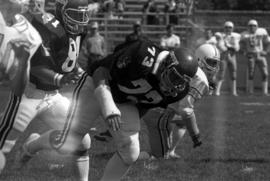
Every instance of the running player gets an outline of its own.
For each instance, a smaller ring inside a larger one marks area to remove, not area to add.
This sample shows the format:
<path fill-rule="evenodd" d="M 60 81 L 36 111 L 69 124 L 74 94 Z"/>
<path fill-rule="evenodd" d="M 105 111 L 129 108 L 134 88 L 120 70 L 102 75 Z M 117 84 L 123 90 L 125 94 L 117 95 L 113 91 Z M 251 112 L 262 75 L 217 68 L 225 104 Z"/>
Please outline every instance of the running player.
<path fill-rule="evenodd" d="M 31 70 L 30 81 L 22 97 L 15 102 L 15 97 L 12 96 L 9 104 L 17 107 L 9 108 L 4 112 L 2 119 L 2 126 L 0 128 L 0 147 L 9 152 L 13 146 L 18 137 L 18 133 L 22 133 L 33 119 L 37 117 L 47 123 L 52 127 L 61 129 L 64 124 L 63 122 L 69 108 L 69 100 L 60 94 L 58 90 L 62 87 L 67 85 L 75 88 L 77 80 L 82 76 L 76 63 L 77 58 L 80 46 L 81 39 L 84 35 L 84 32 L 89 20 L 88 11 L 88 0 L 76 0 L 60 1 L 56 1 L 56 16 L 42 11 L 27 11 L 24 14 L 31 22 L 34 27 L 38 30 L 42 38 L 43 44 L 37 50 L 31 59 Z M 76 164 L 79 170 L 79 180 L 88 181 L 89 154 L 88 156 L 87 151 L 90 146 L 90 140 L 86 134 L 83 145 L 72 153 L 76 158 Z M 37 138 L 40 135 L 34 134 L 27 141 Z"/>
<path fill-rule="evenodd" d="M 21 96 L 29 79 L 30 60 L 32 56 L 37 49 L 41 44 L 41 38 L 39 34 L 32 26 L 25 17 L 18 13 L 20 8 L 13 4 L 8 1 L 2 2 L 1 0 L 0 5 L 0 81 L 3 82 L 10 87 L 11 93 L 11 97 L 13 97 L 14 102 L 7 107 L 5 111 L 10 111 L 18 106 Z M 8 129 L 2 127 L 10 123 L 3 120 L 1 120 L 0 123 L 1 130 L 0 135 L 1 135 L 0 139 L 2 140 L 8 130 Z M 5 157 L 1 148 L 0 151 L 0 174 L 5 165 Z M 10 26 L 7 25 L 7 22 L 12 25 Z"/>

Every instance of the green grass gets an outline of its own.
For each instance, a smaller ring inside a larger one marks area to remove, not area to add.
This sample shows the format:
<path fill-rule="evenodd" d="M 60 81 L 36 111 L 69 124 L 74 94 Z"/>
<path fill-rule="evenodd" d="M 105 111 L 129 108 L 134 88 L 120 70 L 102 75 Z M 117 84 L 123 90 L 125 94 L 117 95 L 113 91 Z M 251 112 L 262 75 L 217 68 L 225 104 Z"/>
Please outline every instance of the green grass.
<path fill-rule="evenodd" d="M 196 109 L 197 119 L 203 140 L 203 144 L 200 148 L 193 149 L 191 140 L 187 134 L 179 146 L 177 151 L 183 158 L 176 160 L 137 161 L 130 170 L 123 180 L 126 181 L 270 181 L 270 156 L 269 152 L 270 148 L 270 98 L 259 96 L 248 97 L 243 95 L 238 97 L 233 97 L 226 95 L 218 97 L 209 96 L 197 104 Z M 20 145 L 24 139 L 32 130 L 37 129 L 43 131 L 47 127 L 36 119 L 30 126 L 24 136 L 20 139 L 19 143 L 8 157 L 8 163 L 6 168 L 0 178 L 0 180 L 13 181 L 71 181 L 76 180 L 74 168 L 70 157 L 56 154 L 56 153 L 47 151 L 41 153 L 31 160 L 26 167 L 20 170 L 15 169 L 16 163 L 16 153 Z M 91 181 L 99 180 L 107 161 L 114 150 L 113 143 L 105 144 L 93 140 L 90 155 L 91 159 L 89 176 Z"/>

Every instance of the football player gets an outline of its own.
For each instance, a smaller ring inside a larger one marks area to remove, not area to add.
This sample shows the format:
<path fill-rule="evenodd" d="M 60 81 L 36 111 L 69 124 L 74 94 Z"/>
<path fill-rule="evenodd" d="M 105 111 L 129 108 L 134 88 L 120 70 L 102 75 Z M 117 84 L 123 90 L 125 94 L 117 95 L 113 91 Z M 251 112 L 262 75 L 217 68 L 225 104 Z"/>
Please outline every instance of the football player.
<path fill-rule="evenodd" d="M 117 145 L 117 151 L 109 161 L 105 169 L 103 176 L 101 180 L 120 180 L 125 174 L 130 166 L 137 160 L 140 151 L 138 135 L 140 128 L 140 118 L 147 109 L 154 107 L 168 107 L 169 111 L 178 113 L 179 101 L 188 94 L 189 86 L 189 82 L 195 74 L 198 67 L 198 63 L 190 54 L 188 50 L 184 49 L 177 49 L 171 52 L 159 48 L 152 42 L 141 40 L 126 45 L 116 49 L 114 53 L 103 59 L 98 66 L 94 69 L 93 78 L 88 86 L 89 91 L 77 90 L 77 100 L 73 100 L 72 107 L 68 115 L 66 124 L 63 130 L 52 130 L 44 134 L 38 139 L 29 142 L 26 146 L 29 153 L 33 154 L 40 150 L 50 146 L 61 151 L 71 151 L 78 146 L 78 142 L 89 130 L 93 121 L 101 114 L 108 125 Z M 44 144 L 44 140 L 47 140 L 47 145 Z"/>
<path fill-rule="evenodd" d="M 38 32 L 32 26 L 25 17 L 18 13 L 20 12 L 16 6 L 8 1 L 2 2 L 1 0 L 0 5 L 0 81 L 3 82 L 10 87 L 11 93 L 11 97 L 13 97 L 14 102 L 7 107 L 7 110 L 11 111 L 17 107 L 21 96 L 29 79 L 30 59 L 34 53 L 41 44 L 41 38 Z M 5 165 L 5 158 L 2 148 L 0 150 L 0 174 Z M 9 130 L 2 127 L 9 123 L 2 120 L 0 122 L 1 130 L 0 137 L 2 140 L 2 135 Z M 12 25 L 10 26 L 7 25 L 7 22 Z"/>
<path fill-rule="evenodd" d="M 253 95 L 254 89 L 253 81 L 255 71 L 255 67 L 257 64 L 262 74 L 262 94 L 264 95 L 268 95 L 268 69 L 266 57 L 269 44 L 269 36 L 266 30 L 266 29 L 258 27 L 258 22 L 253 19 L 248 22 L 248 30 L 243 32 L 242 34 L 240 44 L 241 42 L 241 51 L 243 51 L 246 56 L 248 60 L 248 71 L 247 92 Z"/>
<path fill-rule="evenodd" d="M 227 66 L 228 66 L 230 72 L 231 80 L 231 93 L 233 96 L 237 96 L 237 81 L 236 83 L 237 75 L 237 70 L 236 53 L 239 51 L 240 47 L 240 43 L 239 45 L 241 35 L 235 32 L 233 32 L 234 28 L 234 24 L 230 21 L 228 21 L 224 23 L 224 33 L 220 34 L 223 36 L 221 38 L 223 39 L 226 50 L 221 53 L 222 57 L 222 62 L 220 68 L 220 70 L 217 76 L 218 81 L 217 82 L 216 90 L 215 91 L 215 95 L 220 95 L 220 92 L 223 81 L 225 74 Z"/>
<path fill-rule="evenodd" d="M 32 12 L 28 11 L 25 14 L 32 24 L 38 31 L 42 38 L 42 46 L 39 47 L 31 59 L 30 81 L 25 90 L 24 94 L 17 100 L 15 96 L 11 96 L 9 105 L 3 115 L 2 120 L 2 125 L 0 129 L 0 147 L 7 152 L 11 150 L 18 137 L 18 133 L 22 133 L 33 119 L 37 117 L 47 123 L 54 128 L 61 128 L 64 124 L 65 117 L 69 108 L 69 102 L 68 98 L 61 95 L 58 90 L 65 85 L 75 88 L 80 86 L 76 81 L 84 78 L 86 74 L 82 75 L 76 63 L 80 47 L 80 43 L 89 20 L 88 11 L 88 0 L 68 0 L 60 1 L 56 1 L 56 16 L 45 12 L 39 11 Z M 78 168 L 80 169 L 79 174 L 80 180 L 88 180 L 89 157 L 87 151 L 90 146 L 90 140 L 86 134 L 83 144 L 73 153 L 76 158 Z M 27 141 L 37 139 L 39 135 L 35 134 L 29 137 Z"/>
<path fill-rule="evenodd" d="M 188 94 L 179 102 L 178 109 L 179 114 L 171 115 L 172 113 L 165 111 L 158 110 L 154 110 L 147 115 L 143 118 L 148 128 L 151 153 L 143 152 L 140 156 L 141 159 L 147 159 L 153 156 L 156 158 L 177 158 L 181 157 L 174 152 L 177 146 L 179 141 L 184 135 L 187 130 L 192 139 L 194 149 L 202 144 L 200 137 L 199 131 L 194 110 L 194 105 L 196 101 L 200 100 L 203 96 L 207 95 L 213 83 L 215 75 L 219 69 L 220 59 L 220 54 L 216 46 L 209 44 L 203 44 L 197 48 L 195 52 L 195 58 L 199 63 L 199 67 L 194 77 L 190 80 L 189 84 L 190 88 Z M 171 136 L 169 127 L 167 126 L 172 123 L 176 124 Z M 167 118 L 165 120 L 162 116 L 167 114 Z M 155 116 L 158 120 L 158 122 L 153 119 Z"/>

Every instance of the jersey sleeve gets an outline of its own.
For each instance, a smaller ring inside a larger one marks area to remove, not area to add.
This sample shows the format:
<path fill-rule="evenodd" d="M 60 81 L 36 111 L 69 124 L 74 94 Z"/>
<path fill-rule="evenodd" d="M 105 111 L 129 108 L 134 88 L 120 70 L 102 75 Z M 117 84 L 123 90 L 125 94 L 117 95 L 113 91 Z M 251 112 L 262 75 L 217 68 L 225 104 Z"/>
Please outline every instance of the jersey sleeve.
<path fill-rule="evenodd" d="M 201 69 L 199 68 L 195 76 L 196 77 L 192 79 L 190 83 L 190 90 L 188 94 L 189 95 L 195 99 L 193 100 L 198 100 L 200 99 L 209 92 L 209 84 L 207 79 L 205 75 Z"/>

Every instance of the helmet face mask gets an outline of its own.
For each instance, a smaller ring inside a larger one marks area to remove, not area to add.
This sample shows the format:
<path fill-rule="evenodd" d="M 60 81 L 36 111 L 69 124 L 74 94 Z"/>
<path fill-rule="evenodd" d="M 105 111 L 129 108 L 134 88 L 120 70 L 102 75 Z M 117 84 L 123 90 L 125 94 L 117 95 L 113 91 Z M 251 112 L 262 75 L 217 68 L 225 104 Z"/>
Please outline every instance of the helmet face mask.
<path fill-rule="evenodd" d="M 62 19 L 65 26 L 66 30 L 69 34 L 79 34 L 83 32 L 87 26 L 90 19 L 88 8 L 88 1 L 86 0 L 66 0 L 60 10 L 61 12 Z"/>
<path fill-rule="evenodd" d="M 207 77 L 209 81 L 212 81 L 215 75 L 219 70 L 220 64 L 220 54 L 218 50 L 215 46 L 208 44 L 204 44 L 197 48 L 197 49 L 195 53 L 196 59 L 197 59 L 199 63 L 199 67 L 203 70 Z"/>
<path fill-rule="evenodd" d="M 194 59 L 194 62 L 196 62 L 196 64 L 191 64 L 189 65 L 184 62 L 193 61 L 193 58 L 191 57 L 185 57 L 185 55 L 181 57 L 181 61 L 178 53 L 177 58 L 174 52 L 170 52 L 166 58 L 165 61 L 165 65 L 162 72 L 161 71 L 160 80 L 160 88 L 164 95 L 168 96 L 175 97 L 186 89 L 192 77 L 194 76 L 197 69 L 197 63 Z M 191 60 L 188 59 L 192 58 Z M 178 63 L 181 62 L 183 63 Z M 192 72 L 191 74 L 189 73 Z"/>
<path fill-rule="evenodd" d="M 183 92 L 186 87 L 188 82 L 189 82 L 188 78 L 185 77 L 178 73 L 175 67 L 174 66 L 170 66 L 172 67 L 166 68 L 161 74 L 160 85 L 161 91 L 165 94 L 163 95 L 169 96 L 176 97 L 178 93 Z"/>

